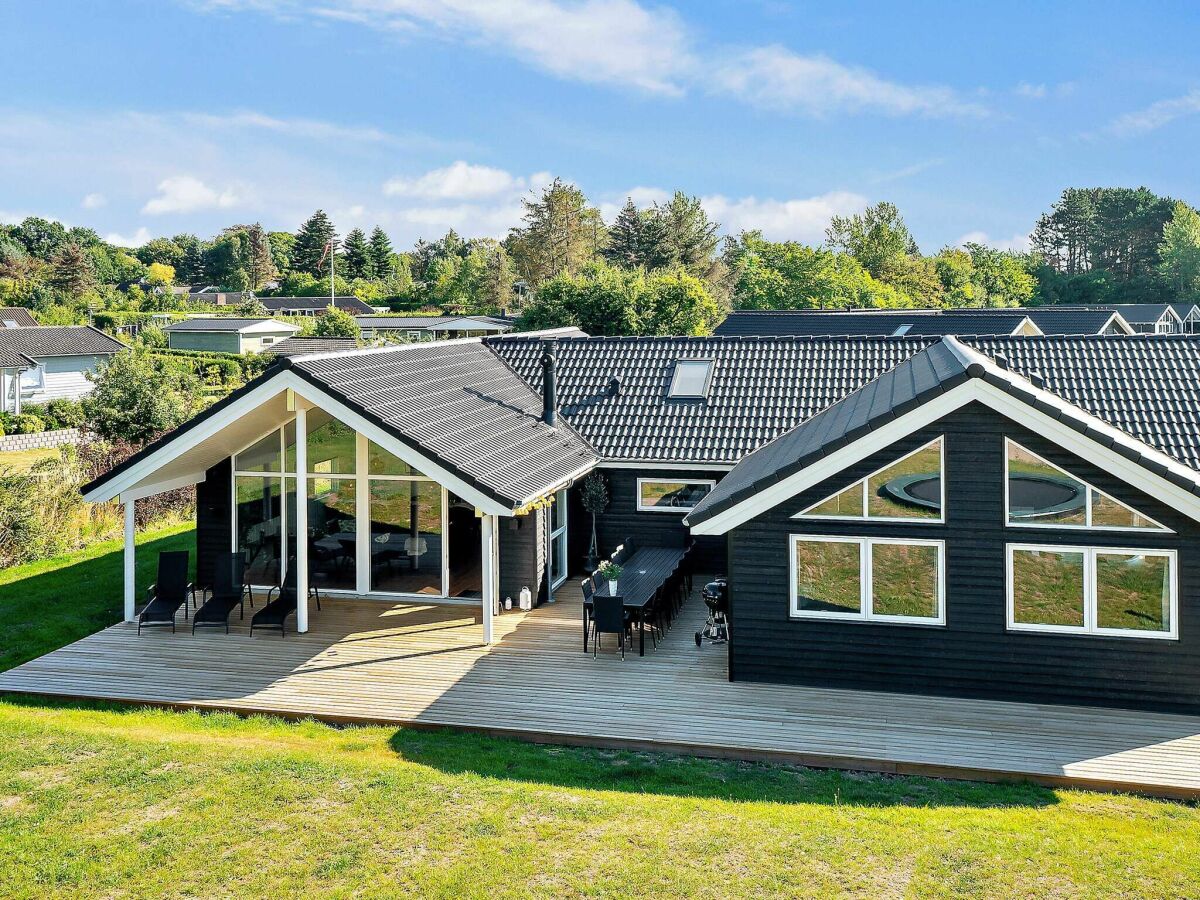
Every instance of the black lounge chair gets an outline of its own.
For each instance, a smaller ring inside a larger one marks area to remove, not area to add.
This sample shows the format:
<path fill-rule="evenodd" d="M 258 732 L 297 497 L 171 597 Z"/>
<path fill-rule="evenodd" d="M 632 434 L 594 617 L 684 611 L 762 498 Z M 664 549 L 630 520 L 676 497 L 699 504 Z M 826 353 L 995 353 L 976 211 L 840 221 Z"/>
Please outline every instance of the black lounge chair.
<path fill-rule="evenodd" d="M 171 627 L 175 632 L 175 616 L 180 607 L 184 608 L 186 620 L 188 616 L 189 596 L 194 602 L 194 586 L 188 581 L 189 551 L 168 551 L 159 554 L 157 581 L 148 588 L 147 602 L 138 617 L 138 635 L 143 627 Z"/>
<path fill-rule="evenodd" d="M 253 607 L 253 597 L 250 587 L 245 580 L 245 556 L 241 553 L 228 553 L 219 555 L 216 563 L 210 596 L 196 612 L 192 620 L 193 635 L 198 627 L 224 627 L 229 632 L 228 619 L 235 606 L 240 609 L 240 617 L 244 619 L 244 602 L 249 597 Z"/>
<path fill-rule="evenodd" d="M 253 635 L 255 629 L 278 629 L 282 637 L 286 635 L 286 618 L 297 610 L 296 562 L 294 558 L 288 561 L 287 572 L 283 584 L 270 590 L 267 605 L 252 616 L 249 634 Z M 309 585 L 308 593 L 316 599 L 318 611 L 321 609 L 319 592 L 315 586 Z M 277 591 L 278 596 L 271 599 Z"/>

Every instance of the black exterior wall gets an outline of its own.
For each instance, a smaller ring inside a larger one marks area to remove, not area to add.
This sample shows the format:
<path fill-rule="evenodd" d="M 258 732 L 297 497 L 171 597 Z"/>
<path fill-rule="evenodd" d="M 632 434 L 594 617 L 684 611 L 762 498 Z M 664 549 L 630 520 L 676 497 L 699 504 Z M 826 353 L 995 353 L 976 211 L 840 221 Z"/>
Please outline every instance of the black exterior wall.
<path fill-rule="evenodd" d="M 197 556 L 196 563 L 197 583 L 201 585 L 210 584 L 218 554 L 231 552 L 232 516 L 232 466 L 229 458 L 207 470 L 205 480 L 196 485 L 196 540 Z"/>
<path fill-rule="evenodd" d="M 600 559 L 606 558 L 627 538 L 631 536 L 644 545 L 685 546 L 693 539 L 682 521 L 684 513 L 638 511 L 637 482 L 639 477 L 673 480 L 704 480 L 719 481 L 726 473 L 722 471 L 676 469 L 664 470 L 649 470 L 618 468 L 600 468 L 609 483 L 610 504 L 605 513 L 597 518 L 598 547 Z M 569 549 L 572 573 L 582 573 L 590 539 L 591 516 L 583 509 L 577 485 L 570 490 Z M 713 573 L 725 571 L 725 540 L 719 537 L 697 537 L 689 563 L 695 572 Z"/>
<path fill-rule="evenodd" d="M 545 563 L 546 549 L 545 514 L 544 510 L 536 510 L 524 516 L 499 519 L 499 596 L 502 603 L 511 596 L 514 608 L 518 605 L 521 588 L 526 586 L 530 588 L 535 604 L 545 599 Z"/>
<path fill-rule="evenodd" d="M 731 531 L 728 536 L 733 634 L 729 659 L 730 679 L 999 699 L 1130 707 L 1200 714 L 1200 558 L 1192 550 L 1200 534 L 1199 524 L 981 405 L 972 404 Z M 1028 543 L 1171 549 L 1178 550 L 1178 641 L 1006 631 L 1005 543 Z M 946 541 L 946 625 L 930 626 L 796 619 L 789 617 L 789 534 L 814 534 L 930 538 Z M 1174 534 L 1004 527 L 1004 440 L 1006 436 L 1172 529 Z M 942 525 L 791 520 L 791 516 L 940 435 L 945 434 L 946 522 Z"/>

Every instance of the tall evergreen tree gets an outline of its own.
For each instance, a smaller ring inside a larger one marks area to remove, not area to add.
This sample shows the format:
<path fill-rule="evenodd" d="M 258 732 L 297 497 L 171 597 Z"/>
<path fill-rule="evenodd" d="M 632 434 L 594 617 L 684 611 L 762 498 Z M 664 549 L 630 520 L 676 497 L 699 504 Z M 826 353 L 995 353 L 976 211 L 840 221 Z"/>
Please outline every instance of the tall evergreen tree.
<path fill-rule="evenodd" d="M 647 237 L 648 243 L 658 244 L 660 255 L 664 258 L 656 265 L 670 265 L 679 266 L 700 277 L 707 277 L 714 261 L 719 239 L 718 235 L 719 225 L 709 219 L 698 197 L 691 197 L 677 190 L 670 201 L 662 205 L 655 204 L 652 218 L 653 224 Z"/>
<path fill-rule="evenodd" d="M 51 261 L 51 284 L 56 288 L 76 298 L 87 291 L 95 288 L 97 283 L 93 258 L 80 244 L 71 242 L 63 245 L 55 251 Z"/>
<path fill-rule="evenodd" d="M 292 250 L 292 269 L 318 277 L 328 274 L 331 261 L 325 250 L 332 240 L 336 251 L 336 233 L 333 225 L 323 210 L 318 209 L 302 226 L 296 236 L 296 240 Z"/>
<path fill-rule="evenodd" d="M 658 214 L 658 210 L 639 211 L 630 197 L 608 231 L 608 239 L 602 253 L 609 262 L 627 268 L 643 267 L 653 269 L 668 265 L 671 261 L 671 253 L 668 247 L 664 218 Z"/>
<path fill-rule="evenodd" d="M 266 232 L 258 222 L 245 229 L 247 239 L 245 245 L 245 268 L 248 275 L 251 289 L 256 291 L 266 282 L 276 277 L 279 274 L 274 262 L 270 241 Z"/>
<path fill-rule="evenodd" d="M 376 278 L 385 278 L 392 274 L 393 267 L 392 262 L 393 249 L 387 234 L 377 225 L 371 232 L 369 243 L 369 251 L 371 266 L 371 274 Z"/>
<path fill-rule="evenodd" d="M 370 248 L 363 230 L 354 227 L 347 235 L 343 244 L 343 260 L 342 273 L 347 279 L 366 278 L 371 277 L 374 273 L 373 261 L 370 254 Z"/>
<path fill-rule="evenodd" d="M 588 204 L 586 196 L 576 187 L 556 178 L 537 199 L 523 201 L 524 208 L 523 225 L 511 230 L 504 244 L 523 278 L 534 286 L 561 273 L 574 273 L 596 258 L 606 241 L 606 230 L 599 211 Z"/>

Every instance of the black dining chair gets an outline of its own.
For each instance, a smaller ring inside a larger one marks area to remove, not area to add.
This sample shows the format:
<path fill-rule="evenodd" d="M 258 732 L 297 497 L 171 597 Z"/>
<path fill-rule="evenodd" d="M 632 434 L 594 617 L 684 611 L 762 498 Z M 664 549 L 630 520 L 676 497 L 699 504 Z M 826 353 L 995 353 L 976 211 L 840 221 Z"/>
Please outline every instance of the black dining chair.
<path fill-rule="evenodd" d="M 630 619 L 625 610 L 622 597 L 593 596 L 592 619 L 593 643 L 593 656 L 596 657 L 600 643 L 600 635 L 606 633 L 619 635 L 621 658 L 625 660 L 625 639 L 628 634 L 632 648 L 632 639 Z"/>

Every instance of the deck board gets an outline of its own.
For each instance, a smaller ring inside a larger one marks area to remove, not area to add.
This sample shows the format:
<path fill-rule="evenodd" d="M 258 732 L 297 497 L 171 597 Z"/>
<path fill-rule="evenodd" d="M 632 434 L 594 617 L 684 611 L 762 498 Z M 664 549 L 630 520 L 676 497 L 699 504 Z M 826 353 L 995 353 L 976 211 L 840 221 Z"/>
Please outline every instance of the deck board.
<path fill-rule="evenodd" d="M 314 717 L 332 721 L 444 726 L 475 729 L 545 741 L 682 750 L 703 754 L 910 773 L 991 779 L 1021 777 L 1049 784 L 1136 790 L 1169 796 L 1200 797 L 1200 718 L 1135 711 L 915 696 L 872 692 L 728 682 L 723 647 L 696 648 L 691 635 L 703 621 L 704 607 L 694 596 L 660 648 L 622 661 L 609 641 L 598 660 L 582 653 L 579 590 L 561 591 L 559 603 L 526 613 L 507 612 L 496 619 L 496 645 L 483 646 L 481 628 L 469 608 L 329 600 L 305 635 L 249 634 L 235 618 L 231 635 L 210 631 L 193 635 L 181 619 L 179 632 L 144 632 L 121 623 L 0 675 L 0 691 Z"/>

